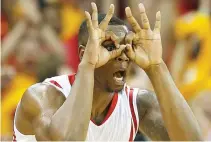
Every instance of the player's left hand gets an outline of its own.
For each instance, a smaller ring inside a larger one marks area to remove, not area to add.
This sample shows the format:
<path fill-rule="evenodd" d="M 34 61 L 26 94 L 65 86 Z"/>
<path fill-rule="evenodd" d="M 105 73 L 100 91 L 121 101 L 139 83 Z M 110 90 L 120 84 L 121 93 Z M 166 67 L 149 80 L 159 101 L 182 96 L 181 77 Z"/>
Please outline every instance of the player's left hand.
<path fill-rule="evenodd" d="M 160 12 L 157 12 L 156 17 L 156 21 L 155 25 L 154 30 L 151 30 L 149 22 L 146 14 L 144 6 L 141 2 L 139 5 L 139 10 L 142 24 L 143 28 L 142 29 L 136 20 L 133 16 L 130 8 L 128 6 L 125 10 L 128 21 L 131 25 L 132 26 L 134 31 L 135 31 L 135 35 L 134 33 L 127 34 L 126 41 L 132 39 L 131 44 L 127 44 L 126 51 L 127 56 L 133 61 L 140 67 L 144 69 L 146 69 L 151 65 L 160 64 L 162 61 L 162 48 L 160 32 L 161 22 L 161 16 Z"/>

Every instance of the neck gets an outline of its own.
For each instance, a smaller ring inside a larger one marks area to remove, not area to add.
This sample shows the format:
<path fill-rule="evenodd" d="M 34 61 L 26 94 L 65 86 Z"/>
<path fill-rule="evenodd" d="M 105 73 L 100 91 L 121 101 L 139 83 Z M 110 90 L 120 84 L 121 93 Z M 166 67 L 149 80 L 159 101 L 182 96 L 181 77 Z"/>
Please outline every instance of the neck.
<path fill-rule="evenodd" d="M 102 89 L 94 87 L 92 108 L 92 113 L 91 117 L 93 118 L 97 117 L 103 113 L 109 105 L 114 95 L 114 93 L 106 92 L 107 91 L 102 91 Z"/>

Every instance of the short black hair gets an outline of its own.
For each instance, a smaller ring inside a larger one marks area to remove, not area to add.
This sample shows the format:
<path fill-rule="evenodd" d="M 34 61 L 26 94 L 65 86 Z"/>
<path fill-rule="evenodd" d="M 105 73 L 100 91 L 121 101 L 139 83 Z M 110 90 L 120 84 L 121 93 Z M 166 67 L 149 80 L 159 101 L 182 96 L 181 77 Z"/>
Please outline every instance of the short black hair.
<path fill-rule="evenodd" d="M 88 39 L 88 31 L 87 27 L 86 20 L 84 20 L 81 25 L 79 31 L 78 37 L 78 41 L 79 45 L 85 45 Z M 115 16 L 113 16 L 109 22 L 108 26 L 109 25 L 124 25 L 126 26 L 125 22 L 117 17 Z M 105 19 L 106 14 L 98 14 L 98 23 L 102 23 L 100 22 L 103 21 L 104 17 Z"/>

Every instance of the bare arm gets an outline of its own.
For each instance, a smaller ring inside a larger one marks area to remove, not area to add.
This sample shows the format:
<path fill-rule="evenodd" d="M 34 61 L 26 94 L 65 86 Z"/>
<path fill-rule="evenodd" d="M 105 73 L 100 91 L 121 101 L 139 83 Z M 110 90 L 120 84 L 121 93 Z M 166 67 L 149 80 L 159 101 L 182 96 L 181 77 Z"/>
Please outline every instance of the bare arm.
<path fill-rule="evenodd" d="M 36 85 L 31 87 L 25 92 L 21 101 L 20 107 L 18 112 L 20 117 L 16 118 L 17 125 L 18 130 L 24 134 L 34 134 L 37 140 L 46 140 L 50 141 L 61 140 L 84 140 L 86 137 L 88 126 L 90 119 L 92 102 L 94 78 L 94 69 L 84 66 L 80 65 L 78 73 L 75 81 L 70 92 L 72 94 L 67 97 L 66 102 L 64 95 L 53 87 L 49 85 L 41 84 Z M 24 116 L 31 125 L 32 129 L 25 129 L 21 116 Z M 83 86 L 83 89 L 80 87 Z"/>
<path fill-rule="evenodd" d="M 84 140 L 86 137 L 88 126 L 90 119 L 92 102 L 94 78 L 94 70 L 95 69 L 80 65 L 78 73 L 75 81 L 73 85 L 69 96 L 67 97 L 66 102 L 64 95 L 53 87 L 48 85 L 39 84 L 31 87 L 25 92 L 21 102 L 20 108 L 24 113 L 26 117 L 32 125 L 32 132 L 31 132 L 23 127 L 17 125 L 20 131 L 25 134 L 30 133 L 34 133 L 37 140 L 80 140 Z M 83 89 L 80 87 L 83 86 Z"/>
<path fill-rule="evenodd" d="M 52 118 L 51 125 L 50 124 L 51 133 L 50 133 L 54 141 L 55 140 L 85 140 L 87 135 L 89 120 L 90 122 L 91 113 L 92 101 L 93 97 L 94 77 L 94 68 L 81 64 L 80 63 L 76 79 L 71 89 L 71 90 L 70 94 L 65 102 L 60 109 L 56 112 Z"/>
<path fill-rule="evenodd" d="M 58 110 L 49 117 L 47 121 L 42 119 L 38 119 L 41 121 L 38 121 L 40 125 L 34 125 L 39 127 L 35 129 L 40 129 L 44 131 L 43 133 L 36 133 L 36 138 L 39 140 L 46 140 L 46 138 L 49 140 L 85 140 L 87 135 L 88 128 L 91 116 L 92 101 L 93 97 L 94 79 L 94 69 L 103 65 L 111 59 L 116 57 L 120 55 L 125 46 L 120 46 L 117 50 L 109 51 L 99 45 L 105 38 L 105 34 L 99 34 L 104 32 L 113 14 L 115 6 L 111 5 L 108 13 L 103 21 L 98 27 L 97 16 L 97 9 L 96 5 L 92 2 L 93 14 L 92 16 L 93 22 L 89 13 L 85 12 L 87 20 L 87 25 L 90 36 L 87 44 L 85 50 L 82 60 L 79 66 L 78 72 L 75 80 L 72 86 L 70 94 L 62 105 Z M 45 132 L 46 136 L 44 138 L 43 135 Z M 36 116 L 40 115 L 42 113 L 38 113 Z M 41 104 L 45 106 L 45 102 Z M 32 107 L 36 109 L 36 106 Z M 103 37 L 100 36 L 104 35 Z"/>
<path fill-rule="evenodd" d="M 161 63 L 157 65 L 151 65 L 146 71 L 152 83 L 158 99 L 163 118 L 171 140 L 202 140 L 201 132 L 197 121 L 190 108 L 182 95 L 179 91 L 174 83 L 164 62 Z"/>
<path fill-rule="evenodd" d="M 139 129 L 145 134 L 152 140 L 157 141 L 165 140 L 169 141 L 170 139 L 168 135 L 168 133 L 164 125 L 164 121 L 163 121 L 159 106 L 157 99 L 154 93 L 146 90 L 140 90 L 137 97 L 137 103 L 139 118 L 140 119 L 139 124 Z"/>
<path fill-rule="evenodd" d="M 49 127 L 51 123 L 52 117 L 55 113 L 62 105 L 64 103 L 65 99 L 64 95 L 54 87 L 50 85 L 40 84 L 35 84 L 27 89 L 25 93 L 24 93 L 17 111 L 16 118 L 15 123 L 16 121 L 16 126 L 17 128 L 21 133 L 31 135 L 35 135 L 36 139 L 39 140 L 49 140 L 47 141 L 53 140 L 49 134 L 50 130 Z"/>
<path fill-rule="evenodd" d="M 111 5 L 108 13 L 106 16 L 105 20 L 98 25 L 97 15 L 97 7 L 95 3 L 92 3 L 93 14 L 92 15 L 92 21 L 89 12 L 85 12 L 87 22 L 87 26 L 89 33 L 89 37 L 84 53 L 82 60 L 79 66 L 78 72 L 74 83 L 71 90 L 71 94 L 67 99 L 63 105 L 55 114 L 52 119 L 51 125 L 51 129 L 53 129 L 52 137 L 55 137 L 56 140 L 85 140 L 87 135 L 89 123 L 90 122 L 92 105 L 93 96 L 94 82 L 94 71 L 96 67 L 100 67 L 106 63 L 111 59 L 116 57 L 121 54 L 121 53 L 124 48 L 120 46 L 120 48 L 114 51 L 109 52 L 99 44 L 106 38 L 102 36 L 107 26 L 113 14 L 115 6 Z M 59 131 L 61 137 L 57 136 L 58 132 Z M 64 129 L 61 132 L 61 126 Z M 60 117 L 65 115 L 65 117 Z"/>
<path fill-rule="evenodd" d="M 147 16 L 145 12 L 145 8 L 141 2 L 139 5 L 139 10 L 142 23 L 142 29 L 140 26 L 132 15 L 132 13 L 129 7 L 126 8 L 126 13 L 128 20 L 131 24 L 135 32 L 136 32 L 133 39 L 133 45 L 127 43 L 127 54 L 129 58 L 137 64 L 140 68 L 144 69 L 151 81 L 158 99 L 159 104 L 163 119 L 170 138 L 172 140 L 201 140 L 202 138 L 198 123 L 190 108 L 182 95 L 179 91 L 172 79 L 166 66 L 162 59 L 162 46 L 160 34 L 161 22 L 161 15 L 158 11 L 156 15 L 156 20 L 154 30 L 151 30 Z"/>

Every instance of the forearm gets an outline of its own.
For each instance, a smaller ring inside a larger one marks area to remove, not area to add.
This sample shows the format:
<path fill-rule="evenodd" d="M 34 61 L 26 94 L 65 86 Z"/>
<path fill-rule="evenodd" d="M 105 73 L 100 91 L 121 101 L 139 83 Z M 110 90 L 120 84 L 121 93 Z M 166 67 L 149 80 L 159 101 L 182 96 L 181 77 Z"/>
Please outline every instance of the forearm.
<path fill-rule="evenodd" d="M 201 140 L 201 132 L 198 125 L 197 121 L 190 108 L 182 95 L 179 91 L 174 83 L 164 62 L 160 63 L 162 64 L 156 65 L 151 65 L 146 71 L 152 83 L 157 96 L 162 114 L 166 128 L 167 128 L 169 136 L 171 140 Z"/>
<path fill-rule="evenodd" d="M 58 130 L 63 134 L 59 134 L 65 139 L 61 139 L 64 140 L 85 140 L 86 138 L 87 133 L 91 115 L 92 102 L 93 98 L 94 78 L 94 67 L 81 63 L 79 66 L 78 72 L 76 78 L 76 79 L 71 89 L 70 95 L 69 95 L 67 99 L 61 107 L 55 114 L 53 117 L 51 124 L 52 124 L 52 128 L 56 130 Z M 55 136 L 55 133 L 52 133 L 53 137 Z M 61 140 L 60 138 L 59 138 L 55 140 Z"/>

